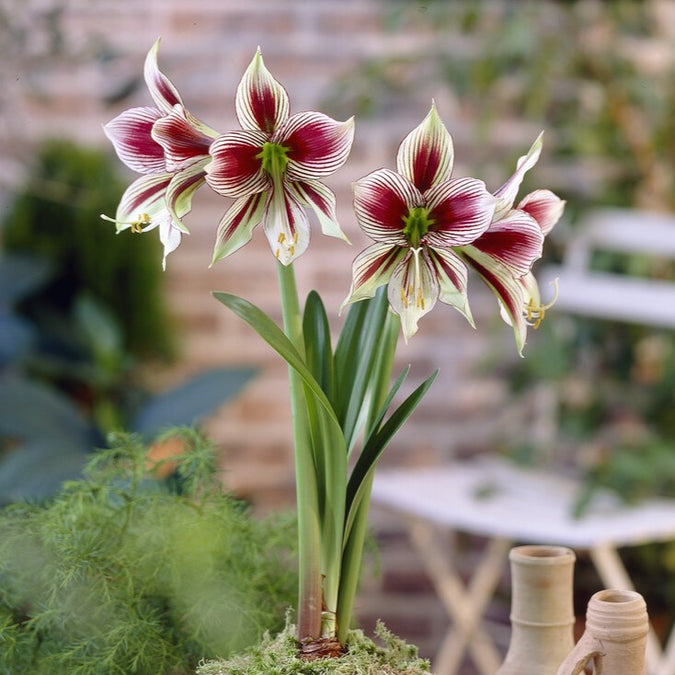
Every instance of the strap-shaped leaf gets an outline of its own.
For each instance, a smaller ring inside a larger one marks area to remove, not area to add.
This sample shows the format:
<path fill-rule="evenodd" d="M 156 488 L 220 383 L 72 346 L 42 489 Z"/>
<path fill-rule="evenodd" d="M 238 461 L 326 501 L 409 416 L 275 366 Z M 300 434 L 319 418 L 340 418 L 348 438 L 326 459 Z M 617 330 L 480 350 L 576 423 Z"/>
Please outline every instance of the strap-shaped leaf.
<path fill-rule="evenodd" d="M 300 376 L 304 383 L 326 410 L 329 415 L 339 427 L 338 422 L 331 404 L 317 381 L 294 346 L 279 327 L 261 309 L 244 299 L 234 295 L 222 292 L 214 292 L 213 296 L 230 309 L 252 327 L 264 341 L 282 357 Z"/>
<path fill-rule="evenodd" d="M 303 331 L 305 346 L 305 360 L 308 367 L 321 386 L 330 401 L 334 404 L 334 379 L 333 356 L 329 323 L 324 305 L 318 293 L 311 291 L 306 300 L 303 318 Z"/>
<path fill-rule="evenodd" d="M 415 409 L 426 393 L 437 375 L 438 371 L 436 371 L 413 391 L 396 409 L 378 431 L 374 433 L 368 438 L 352 471 L 347 488 L 347 519 L 345 529 L 345 541 L 349 538 L 359 504 L 365 493 L 364 488 L 366 480 L 374 470 L 378 460 L 389 442 Z"/>

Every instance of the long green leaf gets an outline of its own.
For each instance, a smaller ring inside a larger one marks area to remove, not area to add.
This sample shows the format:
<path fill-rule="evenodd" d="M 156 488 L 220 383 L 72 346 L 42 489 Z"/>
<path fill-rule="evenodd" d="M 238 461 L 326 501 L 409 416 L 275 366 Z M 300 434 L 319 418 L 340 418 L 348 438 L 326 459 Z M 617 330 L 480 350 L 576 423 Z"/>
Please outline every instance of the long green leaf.
<path fill-rule="evenodd" d="M 439 371 L 436 371 L 413 391 L 390 416 L 380 429 L 368 438 L 354 467 L 348 482 L 347 491 L 347 520 L 345 528 L 345 538 L 349 537 L 360 501 L 364 495 L 364 487 L 366 479 L 373 471 L 380 456 L 392 438 L 412 413 L 425 395 Z"/>
<path fill-rule="evenodd" d="M 305 346 L 305 362 L 321 386 L 330 401 L 334 404 L 334 371 L 330 329 L 328 320 L 324 305 L 318 293 L 311 291 L 307 298 L 303 316 L 303 331 Z"/>
<path fill-rule="evenodd" d="M 300 376 L 305 384 L 314 395 L 337 425 L 339 425 L 332 406 L 321 387 L 294 346 L 279 327 L 260 309 L 246 300 L 237 296 L 222 292 L 214 292 L 213 296 L 230 309 L 252 327 L 264 341 L 282 357 Z"/>

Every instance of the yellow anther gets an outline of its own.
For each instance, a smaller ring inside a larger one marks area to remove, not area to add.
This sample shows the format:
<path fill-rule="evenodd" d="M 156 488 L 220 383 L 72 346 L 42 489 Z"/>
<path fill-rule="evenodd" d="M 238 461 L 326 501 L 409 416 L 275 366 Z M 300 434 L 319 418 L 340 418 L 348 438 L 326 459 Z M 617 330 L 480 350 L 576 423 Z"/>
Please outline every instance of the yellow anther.
<path fill-rule="evenodd" d="M 422 293 L 421 288 L 418 288 L 417 291 L 417 302 L 416 300 L 417 307 L 423 310 L 425 309 L 425 302 Z"/>
<path fill-rule="evenodd" d="M 402 286 L 400 291 L 401 297 L 401 301 L 403 304 L 405 309 L 408 309 L 409 304 L 408 302 L 408 298 Z"/>
<path fill-rule="evenodd" d="M 545 317 L 546 311 L 554 305 L 558 296 L 558 290 L 557 279 L 556 279 L 550 283 L 554 286 L 554 296 L 549 303 L 536 305 L 533 297 L 530 298 L 525 307 L 526 321 L 536 330 L 538 329 Z"/>
<path fill-rule="evenodd" d="M 293 243 L 297 245 L 298 241 L 298 234 L 296 231 L 293 235 Z"/>
<path fill-rule="evenodd" d="M 278 237 L 278 242 L 279 244 L 283 244 L 286 238 L 285 234 L 282 232 L 281 232 Z"/>
<path fill-rule="evenodd" d="M 295 253 L 295 246 L 290 246 L 288 249 L 288 252 L 292 257 Z"/>
<path fill-rule="evenodd" d="M 280 250 L 278 247 L 275 252 L 275 256 L 278 260 L 280 257 Z"/>

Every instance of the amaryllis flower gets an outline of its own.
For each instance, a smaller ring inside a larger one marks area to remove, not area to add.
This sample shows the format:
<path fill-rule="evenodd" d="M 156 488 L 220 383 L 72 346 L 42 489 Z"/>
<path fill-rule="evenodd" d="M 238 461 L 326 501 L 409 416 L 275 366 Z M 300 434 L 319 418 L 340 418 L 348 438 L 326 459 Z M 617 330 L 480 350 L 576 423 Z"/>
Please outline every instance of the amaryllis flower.
<path fill-rule="evenodd" d="M 158 39 L 147 54 L 144 67 L 145 80 L 156 107 L 139 107 L 126 110 L 104 126 L 105 133 L 112 142 L 119 157 L 128 167 L 142 175 L 125 192 L 118 207 L 115 219 L 118 231 L 129 228 L 134 232 L 143 232 L 157 228 L 164 248 L 164 266 L 167 255 L 179 245 L 182 232 L 189 232 L 181 219 L 191 210 L 191 199 L 197 188 L 204 183 L 204 167 L 210 161 L 208 150 L 218 133 L 194 117 L 185 107 L 179 93 L 170 81 L 159 69 L 157 59 L 159 44 Z"/>
<path fill-rule="evenodd" d="M 316 214 L 324 234 L 345 239 L 335 216 L 335 197 L 332 191 L 318 180 L 332 174 L 346 161 L 353 141 L 354 129 L 353 120 L 339 122 L 319 112 L 302 112 L 289 117 L 289 99 L 286 91 L 265 67 L 259 48 L 238 86 L 236 97 L 236 114 L 242 129 L 221 135 L 210 148 L 212 162 L 206 166 L 208 184 L 218 193 L 236 200 L 220 222 L 213 258 L 214 262 L 234 252 L 251 239 L 253 229 L 261 222 L 274 254 L 282 264 L 287 265 L 304 252 L 309 242 L 309 224 L 305 208 L 310 207 Z"/>
<path fill-rule="evenodd" d="M 506 183 L 495 192 L 497 203 L 492 223 L 486 231 L 470 245 L 461 249 L 460 254 L 482 277 L 499 299 L 503 317 L 514 329 L 517 348 L 521 354 L 525 342 L 528 325 L 538 325 L 549 305 L 542 305 L 537 282 L 531 271 L 533 264 L 541 257 L 544 238 L 559 220 L 564 208 L 564 201 L 549 190 L 541 189 L 529 193 L 514 207 L 514 203 L 525 173 L 535 165 L 540 155 L 542 146 L 541 133 L 526 155 L 519 159 L 516 170 Z"/>
<path fill-rule="evenodd" d="M 373 296 L 378 287 L 387 283 L 390 306 L 400 316 L 405 340 L 416 332 L 419 319 L 433 308 L 437 300 L 456 307 L 473 324 L 466 294 L 467 268 L 455 249 L 472 243 L 485 232 L 492 221 L 497 199 L 489 193 L 482 181 L 471 178 L 451 179 L 454 157 L 452 139 L 433 106 L 424 121 L 405 138 L 398 150 L 396 172 L 380 168 L 355 183 L 354 190 L 354 208 L 360 227 L 376 242 L 358 255 L 353 264 L 353 283 L 346 303 L 358 301 Z"/>

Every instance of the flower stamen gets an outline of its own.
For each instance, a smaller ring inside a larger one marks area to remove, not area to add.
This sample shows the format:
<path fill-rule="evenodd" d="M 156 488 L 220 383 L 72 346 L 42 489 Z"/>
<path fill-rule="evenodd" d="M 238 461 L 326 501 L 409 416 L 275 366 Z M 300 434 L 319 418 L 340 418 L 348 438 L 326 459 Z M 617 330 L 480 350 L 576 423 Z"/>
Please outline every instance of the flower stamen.
<path fill-rule="evenodd" d="M 136 219 L 131 221 L 118 221 L 104 214 L 100 214 L 100 217 L 105 220 L 116 224 L 118 231 L 123 228 L 119 226 L 129 226 L 132 233 L 142 233 L 146 227 L 150 226 L 152 221 L 151 216 L 147 213 L 139 213 Z"/>
<path fill-rule="evenodd" d="M 532 326 L 534 330 L 538 329 L 545 317 L 546 311 L 554 305 L 558 297 L 558 281 L 556 277 L 551 283 L 554 288 L 554 295 L 552 299 L 549 303 L 543 304 L 541 303 L 537 304 L 534 297 L 530 297 L 525 306 L 525 315 L 528 325 Z"/>

